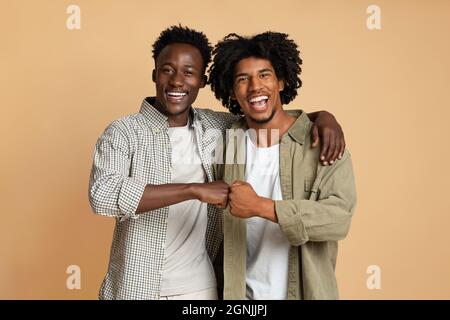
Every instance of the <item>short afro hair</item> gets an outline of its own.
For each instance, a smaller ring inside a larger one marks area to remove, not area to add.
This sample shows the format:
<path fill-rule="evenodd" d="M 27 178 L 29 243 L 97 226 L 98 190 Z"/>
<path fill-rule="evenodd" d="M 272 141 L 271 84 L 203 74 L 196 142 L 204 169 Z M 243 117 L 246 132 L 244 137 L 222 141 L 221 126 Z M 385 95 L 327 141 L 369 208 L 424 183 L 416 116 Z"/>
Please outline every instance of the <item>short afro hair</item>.
<path fill-rule="evenodd" d="M 221 41 L 216 46 L 213 51 L 214 59 L 209 71 L 209 83 L 217 99 L 234 114 L 241 115 L 243 114 L 240 106 L 237 101 L 231 99 L 231 93 L 233 89 L 235 66 L 243 59 L 250 57 L 262 58 L 270 61 L 275 71 L 277 78 L 284 81 L 284 90 L 280 92 L 281 103 L 286 104 L 290 102 L 297 96 L 297 89 L 301 87 L 302 83 L 299 77 L 301 70 L 302 61 L 296 44 L 293 40 L 289 39 L 287 34 L 275 32 L 265 32 L 252 37 L 243 37 L 233 33 L 229 34 Z"/>
<path fill-rule="evenodd" d="M 177 26 L 175 25 L 168 28 L 161 32 L 158 38 L 153 45 L 153 56 L 155 63 L 162 50 L 168 45 L 175 43 L 184 43 L 189 44 L 195 47 L 200 51 L 203 61 L 203 71 L 206 69 L 211 60 L 211 53 L 213 48 L 210 43 L 208 39 L 204 33 L 179 25 Z"/>

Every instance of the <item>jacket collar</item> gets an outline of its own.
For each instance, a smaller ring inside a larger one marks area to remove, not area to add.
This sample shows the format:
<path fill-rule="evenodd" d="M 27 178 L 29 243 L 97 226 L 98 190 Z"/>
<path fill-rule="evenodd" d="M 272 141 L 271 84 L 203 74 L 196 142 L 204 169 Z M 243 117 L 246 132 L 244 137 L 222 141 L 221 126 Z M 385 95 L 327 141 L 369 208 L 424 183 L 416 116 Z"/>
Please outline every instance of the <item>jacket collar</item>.
<path fill-rule="evenodd" d="M 286 110 L 287 113 L 297 118 L 293 125 L 289 129 L 287 133 L 292 139 L 303 145 L 305 141 L 307 133 L 308 133 L 311 121 L 309 119 L 306 113 L 302 110 Z M 233 124 L 232 129 L 240 129 L 247 130 L 248 128 L 247 121 L 246 123 L 245 117 L 241 117 L 238 121 Z"/>
<path fill-rule="evenodd" d="M 305 141 L 308 132 L 310 128 L 310 124 L 311 122 L 308 117 L 306 113 L 302 110 L 289 110 L 288 113 L 293 116 L 298 118 L 290 128 L 289 127 L 288 133 L 291 137 L 293 139 L 299 143 L 303 145 Z"/>

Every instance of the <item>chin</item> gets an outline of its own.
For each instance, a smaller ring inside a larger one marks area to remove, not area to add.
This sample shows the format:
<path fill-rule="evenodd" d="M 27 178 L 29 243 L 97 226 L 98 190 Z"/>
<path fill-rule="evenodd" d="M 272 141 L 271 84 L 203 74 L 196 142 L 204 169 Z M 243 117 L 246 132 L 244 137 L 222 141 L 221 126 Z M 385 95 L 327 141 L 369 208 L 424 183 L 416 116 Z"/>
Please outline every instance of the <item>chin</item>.
<path fill-rule="evenodd" d="M 189 106 L 180 106 L 176 105 L 178 106 L 166 106 L 166 110 L 167 114 L 173 115 L 177 115 L 181 114 L 185 112 L 189 109 Z"/>
<path fill-rule="evenodd" d="M 253 122 L 259 124 L 263 124 L 268 122 L 272 119 L 268 117 L 264 118 L 261 118 L 249 117 Z"/>
<path fill-rule="evenodd" d="M 271 121 L 273 118 L 275 114 L 275 110 L 274 110 L 269 114 L 252 114 L 248 115 L 248 119 L 249 118 L 254 122 L 259 124 L 263 124 Z"/>

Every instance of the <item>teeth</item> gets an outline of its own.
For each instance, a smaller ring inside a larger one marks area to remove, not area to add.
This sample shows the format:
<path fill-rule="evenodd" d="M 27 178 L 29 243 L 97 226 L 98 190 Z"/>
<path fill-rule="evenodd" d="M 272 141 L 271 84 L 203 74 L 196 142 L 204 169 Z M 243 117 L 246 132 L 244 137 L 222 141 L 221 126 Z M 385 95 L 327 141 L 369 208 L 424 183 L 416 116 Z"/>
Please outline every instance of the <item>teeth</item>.
<path fill-rule="evenodd" d="M 255 97 L 249 100 L 251 101 L 249 102 L 253 103 L 258 102 L 269 98 L 266 96 L 257 96 L 259 97 Z"/>
<path fill-rule="evenodd" d="M 182 92 L 168 92 L 167 94 L 170 96 L 181 97 L 186 95 L 186 93 Z"/>

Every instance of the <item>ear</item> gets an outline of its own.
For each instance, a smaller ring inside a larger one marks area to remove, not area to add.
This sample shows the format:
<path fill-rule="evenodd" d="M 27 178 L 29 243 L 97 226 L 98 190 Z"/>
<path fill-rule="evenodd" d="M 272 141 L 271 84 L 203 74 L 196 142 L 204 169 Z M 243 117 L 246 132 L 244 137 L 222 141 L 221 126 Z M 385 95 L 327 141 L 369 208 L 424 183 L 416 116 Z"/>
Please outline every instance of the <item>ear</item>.
<path fill-rule="evenodd" d="M 155 82 L 156 82 L 156 71 L 157 70 L 153 69 L 152 74 L 152 81 Z"/>
<path fill-rule="evenodd" d="M 207 82 L 207 77 L 206 75 L 202 75 L 202 78 L 200 84 L 200 88 L 204 88 Z"/>
<path fill-rule="evenodd" d="M 233 89 L 232 91 L 231 89 L 230 94 L 230 98 L 233 100 L 237 100 Z"/>
<path fill-rule="evenodd" d="M 278 80 L 278 84 L 280 89 L 279 88 L 279 92 L 283 91 L 285 86 L 285 84 L 284 80 Z"/>

